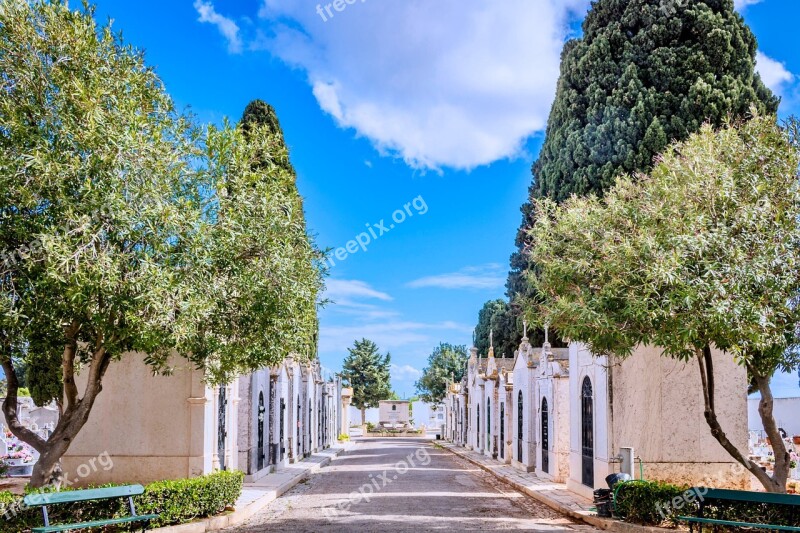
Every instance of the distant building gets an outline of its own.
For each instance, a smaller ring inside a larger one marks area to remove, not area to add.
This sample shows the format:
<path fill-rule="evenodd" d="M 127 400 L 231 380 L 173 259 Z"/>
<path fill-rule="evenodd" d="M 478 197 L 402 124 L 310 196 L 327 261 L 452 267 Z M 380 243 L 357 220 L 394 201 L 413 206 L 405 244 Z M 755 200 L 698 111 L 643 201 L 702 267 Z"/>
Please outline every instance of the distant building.
<path fill-rule="evenodd" d="M 410 402 L 407 400 L 385 400 L 379 402 L 379 424 L 384 427 L 402 428 L 411 426 L 410 408 Z"/>

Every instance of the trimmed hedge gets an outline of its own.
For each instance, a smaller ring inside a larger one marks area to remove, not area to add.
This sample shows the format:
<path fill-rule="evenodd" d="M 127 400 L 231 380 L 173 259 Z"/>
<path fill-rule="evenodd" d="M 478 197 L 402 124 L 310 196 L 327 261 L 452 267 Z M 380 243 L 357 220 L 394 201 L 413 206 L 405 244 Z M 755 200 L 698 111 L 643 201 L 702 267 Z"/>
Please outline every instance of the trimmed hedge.
<path fill-rule="evenodd" d="M 682 487 L 665 483 L 652 481 L 630 481 L 618 486 L 615 516 L 627 521 L 644 525 L 675 527 L 678 523 L 677 517 L 696 515 L 704 492 L 696 493 L 687 486 Z M 797 526 L 797 518 L 792 515 L 797 512 L 795 507 L 773 504 L 748 503 L 737 501 L 717 501 L 707 500 L 704 507 L 704 517 L 731 521 L 752 522 L 767 524 Z M 722 531 L 729 531 L 733 528 L 716 528 Z"/>
<path fill-rule="evenodd" d="M 234 504 L 241 494 L 244 476 L 240 471 L 224 471 L 196 478 L 162 481 L 146 485 L 144 494 L 134 497 L 137 514 L 160 514 L 159 518 L 150 522 L 150 528 L 183 523 L 219 514 Z M 48 506 L 49 521 L 56 524 L 95 520 L 129 515 L 127 501 L 122 499 L 96 501 Z M 7 492 L 0 492 L 0 516 L 0 533 L 18 533 L 43 524 L 41 508 L 27 508 L 21 505 L 22 497 Z M 132 524 L 120 527 L 119 531 L 142 529 L 141 525 Z"/>
<path fill-rule="evenodd" d="M 645 525 L 676 527 L 677 523 L 677 516 L 697 513 L 698 507 L 694 493 L 686 486 L 682 487 L 662 482 L 637 480 L 626 482 L 619 486 L 616 493 L 615 516 L 630 522 Z"/>

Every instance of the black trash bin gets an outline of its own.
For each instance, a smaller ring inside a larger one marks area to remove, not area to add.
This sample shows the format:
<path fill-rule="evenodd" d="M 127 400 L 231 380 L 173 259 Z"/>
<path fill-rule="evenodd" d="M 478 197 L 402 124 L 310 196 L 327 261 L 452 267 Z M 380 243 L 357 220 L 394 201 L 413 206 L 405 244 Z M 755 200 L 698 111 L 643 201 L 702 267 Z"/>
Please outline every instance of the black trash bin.
<path fill-rule="evenodd" d="M 613 502 L 612 504 L 613 492 L 609 489 L 598 489 L 593 492 L 594 498 L 594 503 L 599 517 L 603 517 L 610 518 L 612 515 Z"/>

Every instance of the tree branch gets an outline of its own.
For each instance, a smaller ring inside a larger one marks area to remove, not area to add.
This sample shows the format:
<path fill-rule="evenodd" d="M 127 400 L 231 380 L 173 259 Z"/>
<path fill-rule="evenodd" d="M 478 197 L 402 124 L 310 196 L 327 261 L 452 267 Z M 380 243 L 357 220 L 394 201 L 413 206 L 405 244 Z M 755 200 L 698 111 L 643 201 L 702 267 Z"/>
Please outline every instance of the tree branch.
<path fill-rule="evenodd" d="M 7 393 L 2 407 L 6 422 L 11 432 L 21 440 L 31 445 L 39 454 L 43 453 L 47 445 L 47 441 L 43 439 L 37 434 L 20 423 L 17 413 L 19 382 L 14 367 L 9 357 L 3 359 L 2 365 L 7 381 Z"/>
<path fill-rule="evenodd" d="M 753 462 L 738 449 L 728 438 L 718 420 L 714 407 L 714 385 L 713 366 L 708 364 L 711 358 L 710 345 L 696 351 L 699 365 L 705 406 L 704 415 L 714 437 L 727 452 L 757 478 L 769 492 L 785 492 L 785 486 L 778 487 L 775 482 L 760 466 Z"/>
<path fill-rule="evenodd" d="M 76 319 L 65 332 L 67 342 L 62 357 L 62 364 L 63 386 L 65 401 L 65 406 L 60 406 L 61 411 L 67 410 L 74 406 L 78 401 L 78 389 L 75 380 L 74 374 L 75 370 L 75 359 L 77 352 L 77 343 L 75 337 L 81 326 Z"/>

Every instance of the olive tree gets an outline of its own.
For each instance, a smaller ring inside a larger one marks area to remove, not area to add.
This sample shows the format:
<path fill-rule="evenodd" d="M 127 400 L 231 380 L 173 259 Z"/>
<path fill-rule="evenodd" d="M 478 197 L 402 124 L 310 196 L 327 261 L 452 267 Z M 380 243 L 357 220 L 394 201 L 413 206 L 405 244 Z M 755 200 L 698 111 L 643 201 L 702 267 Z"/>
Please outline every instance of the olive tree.
<path fill-rule="evenodd" d="M 800 204 L 797 170 L 800 157 L 792 135 L 777 126 L 773 117 L 756 117 L 750 122 L 717 130 L 707 125 L 684 142 L 668 148 L 648 175 L 621 177 L 602 199 L 573 197 L 560 206 L 549 200 L 536 201 L 537 221 L 531 231 L 533 260 L 539 267 L 528 279 L 544 298 L 537 310 L 566 338 L 585 343 L 595 353 L 628 357 L 639 343 L 660 346 L 665 356 L 696 363 L 701 378 L 705 418 L 714 438 L 771 492 L 784 492 L 790 460 L 774 418 L 770 379 L 776 371 L 798 368 L 796 328 L 799 316 L 796 299 L 800 291 L 800 232 L 797 227 Z M 724 351 L 747 369 L 749 377 L 761 395 L 759 413 L 775 451 L 775 471 L 771 477 L 730 441 L 717 416 L 715 375 L 711 357 L 712 346 Z"/>
<path fill-rule="evenodd" d="M 209 383 L 224 383 L 238 374 L 280 361 L 289 351 L 309 354 L 315 330 L 315 303 L 322 282 L 315 248 L 306 236 L 300 199 L 293 187 L 294 176 L 270 161 L 283 159 L 286 147 L 264 127 L 249 134 L 230 126 L 200 130 L 176 110 L 157 75 L 144 63 L 143 55 L 125 44 L 108 26 L 98 27 L 88 6 L 73 11 L 63 2 L 8 0 L 0 4 L 0 328 L 0 359 L 9 387 L 3 409 L 8 429 L 40 453 L 30 484 L 35 487 L 61 483 L 60 460 L 89 417 L 110 365 L 124 357 L 139 357 L 156 372 L 169 373 L 172 357 L 183 356 L 203 370 Z M 22 425 L 16 412 L 20 373 L 24 366 L 33 399 L 39 406 L 55 400 L 61 414 L 52 434 L 46 440 Z M 272 149 L 276 157 L 264 157 Z"/>

